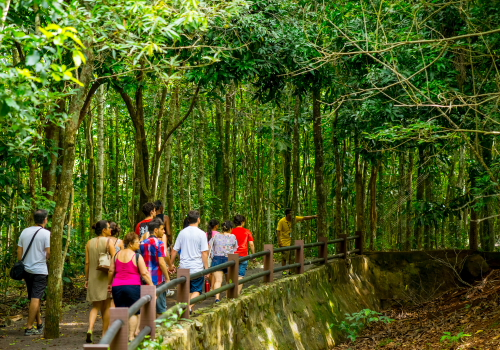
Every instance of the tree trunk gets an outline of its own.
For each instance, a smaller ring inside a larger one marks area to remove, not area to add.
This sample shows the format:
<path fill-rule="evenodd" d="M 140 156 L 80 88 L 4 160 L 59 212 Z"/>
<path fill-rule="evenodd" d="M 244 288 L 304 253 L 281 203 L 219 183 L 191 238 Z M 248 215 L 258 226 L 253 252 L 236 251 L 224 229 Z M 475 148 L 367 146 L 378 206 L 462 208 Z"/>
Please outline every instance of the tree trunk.
<path fill-rule="evenodd" d="M 292 167 L 293 179 L 292 202 L 292 206 L 291 206 L 295 213 L 299 212 L 298 211 L 298 201 L 300 178 L 300 161 L 299 152 L 300 146 L 299 123 L 299 118 L 301 114 L 301 99 L 297 95 L 295 104 L 293 131 L 292 154 Z M 303 240 L 303 236 L 299 238 L 297 234 L 296 223 L 296 215 L 292 215 L 292 236 Z"/>
<path fill-rule="evenodd" d="M 324 188 L 324 157 L 322 125 L 322 121 L 320 99 L 320 89 L 318 88 L 313 90 L 313 126 L 314 134 L 315 156 L 315 167 L 314 165 L 317 204 L 318 210 L 317 214 L 318 216 L 317 222 L 318 226 L 318 236 L 328 236 L 327 227 L 327 211 L 326 194 Z"/>
<path fill-rule="evenodd" d="M 377 236 L 378 219 L 377 204 L 377 180 L 378 168 L 379 166 L 378 161 L 375 160 L 372 165 L 369 185 L 370 187 L 370 209 L 371 229 L 370 238 L 371 236 L 370 243 L 370 250 L 375 250 L 375 243 Z"/>
<path fill-rule="evenodd" d="M 86 157 L 88 160 L 87 183 L 87 198 L 89 210 L 89 222 L 91 227 L 95 222 L 95 204 L 94 195 L 95 171 L 94 150 L 93 146 L 92 125 L 92 115 L 89 110 L 87 118 L 85 122 L 85 132 L 87 140 L 86 145 Z"/>
<path fill-rule="evenodd" d="M 230 140 L 230 129 L 232 105 L 233 93 L 234 95 L 232 88 L 226 95 L 226 107 L 224 124 L 223 147 L 223 175 L 222 198 L 222 212 L 224 218 L 229 218 L 230 212 L 229 206 L 230 196 L 230 166 L 229 162 Z"/>
<path fill-rule="evenodd" d="M 60 337 L 60 327 L 62 296 L 62 277 L 64 262 L 63 258 L 62 243 L 65 220 L 69 202 L 69 197 L 73 190 L 73 175 L 75 159 L 75 148 L 76 134 L 78 130 L 80 118 L 84 104 L 87 90 L 92 77 L 93 65 L 93 61 L 91 44 L 87 43 L 88 49 L 86 53 L 87 58 L 87 62 L 82 68 L 80 75 L 80 81 L 86 86 L 75 90 L 75 94 L 72 96 L 68 112 L 70 118 L 65 124 L 63 155 L 63 159 L 60 180 L 57 187 L 56 205 L 52 221 L 51 242 L 51 257 L 49 261 L 49 270 L 46 311 L 45 324 L 45 338 L 51 339 Z"/>
<path fill-rule="evenodd" d="M 364 205 L 364 181 L 363 177 L 364 173 L 364 167 L 365 163 L 363 161 L 360 157 L 359 151 L 357 150 L 358 146 L 356 141 L 355 166 L 355 177 L 356 199 L 356 231 L 365 232 L 365 221 L 364 214 L 365 210 Z"/>
<path fill-rule="evenodd" d="M 408 197 L 406 203 L 406 233 L 405 248 L 407 251 L 411 250 L 412 246 L 411 234 L 412 230 L 411 222 L 412 214 L 413 186 L 413 173 L 414 163 L 413 152 L 411 149 L 409 152 L 408 179 L 407 182 L 407 195 Z"/>
<path fill-rule="evenodd" d="M 98 130 L 98 145 L 97 156 L 96 179 L 95 202 L 95 222 L 102 220 L 103 210 L 104 184 L 104 138 L 104 130 L 105 126 L 104 119 L 104 107 L 105 101 L 104 90 L 104 86 L 102 86 L 98 89 L 97 96 L 97 102 L 98 124 L 97 126 Z"/>

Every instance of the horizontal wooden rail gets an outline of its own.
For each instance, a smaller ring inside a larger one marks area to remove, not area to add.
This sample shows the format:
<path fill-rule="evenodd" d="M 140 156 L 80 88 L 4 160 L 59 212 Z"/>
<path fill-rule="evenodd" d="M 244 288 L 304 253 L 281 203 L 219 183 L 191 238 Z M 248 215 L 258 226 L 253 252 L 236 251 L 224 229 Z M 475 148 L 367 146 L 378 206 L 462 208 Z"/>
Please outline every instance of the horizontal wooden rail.
<path fill-rule="evenodd" d="M 274 252 L 282 252 L 294 250 L 296 250 L 301 247 L 297 245 L 292 245 L 294 246 L 287 246 L 274 249 Z"/>
<path fill-rule="evenodd" d="M 291 264 L 283 266 L 278 267 L 274 269 L 274 273 L 282 271 L 287 270 L 298 267 L 300 267 L 301 264 L 299 263 L 293 263 L 295 264 Z"/>
<path fill-rule="evenodd" d="M 320 246 L 324 246 L 325 244 L 325 242 L 311 242 L 313 243 L 304 244 L 304 248 L 310 248 Z"/>
<path fill-rule="evenodd" d="M 258 278 L 264 277 L 270 274 L 272 272 L 268 271 L 262 271 L 264 272 L 256 273 L 256 274 L 245 277 L 240 280 L 238 280 L 238 284 L 243 284 Z"/>
<path fill-rule="evenodd" d="M 350 253 L 363 254 L 363 233 L 358 230 L 354 236 L 340 235 L 338 239 L 329 240 L 325 237 L 320 237 L 318 242 L 305 243 L 297 239 L 292 246 L 274 248 L 272 244 L 266 244 L 263 251 L 243 257 L 233 254 L 228 255 L 228 262 L 191 274 L 188 269 L 178 269 L 178 278 L 158 286 L 141 286 L 141 298 L 129 308 L 111 308 L 111 324 L 106 333 L 98 344 L 85 344 L 83 349 L 121 350 L 126 347 L 130 350 L 135 350 L 149 334 L 151 339 L 155 339 L 155 311 L 156 297 L 169 289 L 177 286 L 177 304 L 169 309 L 169 313 L 162 314 L 157 320 L 167 319 L 172 313 L 183 312 L 182 317 L 189 318 L 188 310 L 181 307 L 182 304 L 193 305 L 226 290 L 228 299 L 238 297 L 238 286 L 259 278 L 264 277 L 264 282 L 272 282 L 274 278 L 274 273 L 286 270 L 294 270 L 298 274 L 304 273 L 304 265 L 319 264 L 326 264 L 330 259 L 342 258 L 346 259 Z M 189 286 L 191 280 L 202 277 L 214 272 L 221 271 L 228 267 L 228 277 L 232 282 L 223 286 L 190 299 Z M 264 256 L 264 271 L 242 278 L 238 278 L 239 263 Z M 141 309 L 141 330 L 137 337 L 127 347 L 128 337 L 128 318 L 136 314 Z M 274 268 L 274 253 L 286 252 L 295 251 L 295 263 Z M 318 257 L 305 262 L 304 255 L 304 249 L 318 247 Z M 340 243 L 340 253 L 328 256 L 328 245 Z M 355 250 L 348 250 L 348 241 L 354 241 Z"/>
<path fill-rule="evenodd" d="M 243 257 L 242 257 L 239 259 L 240 263 L 246 261 L 256 258 L 268 255 L 271 252 L 268 250 L 263 250 L 265 251 L 254 253 L 254 254 Z"/>
<path fill-rule="evenodd" d="M 157 296 L 161 294 L 171 288 L 173 288 L 180 284 L 185 282 L 186 280 L 186 278 L 184 277 L 180 277 L 163 284 L 156 289 L 156 294 Z"/>
<path fill-rule="evenodd" d="M 129 317 L 130 317 L 134 315 L 144 306 L 152 300 L 152 296 L 150 295 L 145 295 L 138 300 L 128 309 L 128 313 Z"/>
<path fill-rule="evenodd" d="M 145 326 L 141 331 L 135 338 L 132 342 L 130 342 L 128 346 L 128 350 L 135 350 L 142 342 L 146 337 L 146 336 L 150 335 L 152 328 L 148 326 Z"/>
<path fill-rule="evenodd" d="M 190 279 L 196 279 L 214 272 L 220 271 L 226 268 L 231 267 L 235 265 L 235 261 L 229 261 L 219 265 L 207 268 L 207 269 L 194 273 L 190 275 Z"/>
<path fill-rule="evenodd" d="M 209 292 L 204 293 L 190 300 L 190 304 L 192 305 L 205 300 L 209 297 L 215 296 L 215 295 L 233 288 L 238 285 L 236 284 L 238 283 L 230 283 Z"/>

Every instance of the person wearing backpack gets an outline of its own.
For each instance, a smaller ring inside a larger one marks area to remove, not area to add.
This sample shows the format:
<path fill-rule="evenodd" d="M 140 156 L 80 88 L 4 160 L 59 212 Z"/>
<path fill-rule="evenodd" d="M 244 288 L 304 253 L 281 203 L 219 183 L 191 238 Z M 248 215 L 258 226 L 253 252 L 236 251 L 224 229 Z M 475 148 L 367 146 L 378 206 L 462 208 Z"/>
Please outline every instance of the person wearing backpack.
<path fill-rule="evenodd" d="M 40 301 L 44 295 L 47 284 L 48 273 L 47 262 L 50 256 L 50 231 L 44 228 L 48 222 L 48 211 L 41 209 L 34 212 L 34 220 L 35 226 L 29 227 L 23 230 L 18 241 L 17 255 L 18 259 L 23 262 L 24 268 L 23 278 L 26 282 L 28 297 L 30 301 L 29 311 L 27 325 L 25 332 L 25 336 L 34 335 L 42 335 L 44 327 L 41 316 L 40 309 Z M 36 319 L 37 328 L 32 327 Z"/>
<path fill-rule="evenodd" d="M 148 269 L 142 256 L 137 252 L 140 248 L 140 242 L 138 237 L 135 232 L 130 232 L 125 236 L 124 241 L 125 249 L 121 250 L 113 257 L 108 274 L 108 291 L 112 293 L 114 302 L 116 307 L 131 307 L 141 296 L 141 277 L 149 285 L 153 285 Z M 139 320 L 138 316 L 140 312 L 139 310 L 136 315 L 131 316 L 129 320 L 129 342 L 134 339 Z"/>

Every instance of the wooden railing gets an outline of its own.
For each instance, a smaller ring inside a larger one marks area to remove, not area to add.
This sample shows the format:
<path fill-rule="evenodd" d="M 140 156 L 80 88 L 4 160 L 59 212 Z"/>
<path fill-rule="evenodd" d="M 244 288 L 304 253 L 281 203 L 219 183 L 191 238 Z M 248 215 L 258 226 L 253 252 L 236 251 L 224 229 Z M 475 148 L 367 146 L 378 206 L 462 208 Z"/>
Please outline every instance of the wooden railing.
<path fill-rule="evenodd" d="M 337 239 L 329 240 L 325 237 L 320 237 L 318 242 L 304 244 L 304 240 L 296 240 L 293 246 L 276 248 L 271 244 L 266 244 L 263 251 L 240 258 L 238 254 L 228 254 L 228 262 L 191 274 L 189 269 L 178 269 L 177 278 L 158 287 L 146 285 L 141 286 L 141 298 L 129 308 L 110 308 L 110 325 L 106 333 L 98 344 L 84 344 L 83 349 L 116 350 L 135 350 L 148 334 L 151 339 L 155 339 L 156 323 L 156 297 L 169 289 L 177 287 L 177 305 L 170 309 L 178 312 L 179 304 L 193 305 L 222 292 L 227 291 L 227 298 L 237 298 L 239 294 L 238 285 L 263 277 L 266 284 L 274 281 L 274 273 L 286 270 L 293 270 L 297 274 L 303 274 L 306 265 L 315 264 L 325 264 L 329 260 L 339 258 L 346 258 L 351 254 L 363 255 L 363 235 L 360 231 L 353 236 L 341 235 Z M 190 280 L 228 268 L 227 280 L 231 282 L 217 289 L 202 294 L 190 300 Z M 239 263 L 264 256 L 264 271 L 239 279 Z M 274 253 L 295 251 L 295 263 L 274 268 Z M 129 334 L 129 318 L 140 310 L 140 334 L 129 344 L 128 340 Z M 304 249 L 319 247 L 318 258 L 305 261 Z M 332 255 L 328 255 L 328 246 L 332 244 L 339 244 L 339 253 Z M 189 319 L 189 308 L 184 308 L 182 318 Z M 348 250 L 350 241 L 354 241 L 354 250 Z M 163 314 L 159 319 L 166 318 L 168 314 Z"/>

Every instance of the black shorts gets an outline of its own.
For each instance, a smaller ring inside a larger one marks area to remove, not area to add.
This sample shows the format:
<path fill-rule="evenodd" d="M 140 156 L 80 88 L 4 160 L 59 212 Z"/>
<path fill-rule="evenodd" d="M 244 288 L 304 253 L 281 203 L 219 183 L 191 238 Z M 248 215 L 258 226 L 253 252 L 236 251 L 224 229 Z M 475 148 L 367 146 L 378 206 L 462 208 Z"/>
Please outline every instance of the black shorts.
<path fill-rule="evenodd" d="M 112 292 L 113 300 L 115 304 L 115 307 L 131 307 L 136 301 L 140 299 L 140 293 L 141 285 L 124 285 L 122 286 L 112 286 Z M 140 314 L 139 310 L 136 314 Z"/>
<path fill-rule="evenodd" d="M 24 274 L 24 279 L 26 283 L 28 295 L 28 299 L 36 298 L 37 299 L 42 299 L 45 293 L 45 290 L 47 286 L 47 281 L 48 275 L 38 274 L 32 274 L 25 271 Z"/>

